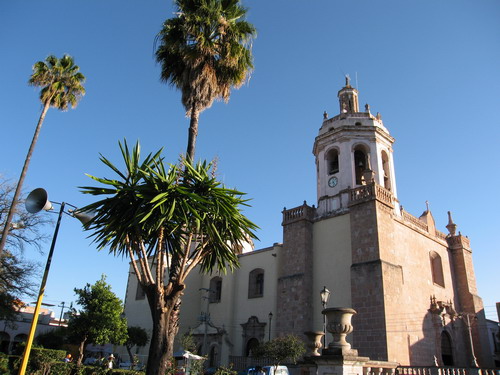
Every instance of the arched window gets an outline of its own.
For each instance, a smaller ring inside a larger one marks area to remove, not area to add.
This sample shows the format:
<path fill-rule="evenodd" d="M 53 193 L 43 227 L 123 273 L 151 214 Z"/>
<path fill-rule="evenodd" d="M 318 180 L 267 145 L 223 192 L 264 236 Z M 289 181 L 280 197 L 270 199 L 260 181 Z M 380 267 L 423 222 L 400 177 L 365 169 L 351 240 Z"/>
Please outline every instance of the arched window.
<path fill-rule="evenodd" d="M 389 159 L 387 153 L 383 150 L 381 154 L 383 172 L 384 174 L 383 179 L 384 177 L 384 187 L 389 190 L 391 190 L 391 180 L 390 176 Z"/>
<path fill-rule="evenodd" d="M 143 288 L 139 282 L 137 282 L 136 296 L 135 299 L 138 300 L 144 300 L 145 298 L 145 292 Z"/>
<path fill-rule="evenodd" d="M 451 338 L 449 334 L 445 331 L 444 330 L 441 334 L 441 352 L 443 364 L 445 366 L 452 366 L 454 365 L 453 356 L 453 348 Z"/>
<path fill-rule="evenodd" d="M 15 352 L 19 344 L 27 341 L 28 337 L 26 334 L 19 334 L 14 337 L 14 338 L 11 349 L 11 352 Z"/>
<path fill-rule="evenodd" d="M 210 280 L 210 291 L 209 302 L 212 303 L 218 303 L 221 301 L 222 283 L 222 278 L 220 277 L 215 277 Z"/>
<path fill-rule="evenodd" d="M 259 347 L 259 340 L 255 338 L 250 338 L 252 339 L 248 340 L 246 347 L 246 357 L 251 356 L 253 349 L 255 349 L 258 345 Z"/>
<path fill-rule="evenodd" d="M 329 175 L 334 174 L 339 172 L 339 153 L 337 149 L 332 149 L 327 153 L 326 157 L 327 165 L 327 172 Z"/>
<path fill-rule="evenodd" d="M 445 285 L 444 281 L 444 277 L 441 257 L 436 252 L 432 251 L 430 253 L 430 258 L 432 277 L 433 283 L 440 286 L 444 287 Z"/>
<path fill-rule="evenodd" d="M 10 354 L 8 352 L 10 341 L 10 337 L 8 333 L 4 332 L 0 332 L 0 352 L 2 352 L 6 354 Z"/>
<path fill-rule="evenodd" d="M 248 298 L 254 298 L 263 297 L 264 291 L 264 270 L 259 268 L 251 271 L 249 275 Z"/>
<path fill-rule="evenodd" d="M 218 347 L 217 345 L 213 345 L 210 350 L 209 355 L 209 367 L 214 367 L 214 368 L 219 366 L 219 352 Z"/>
<path fill-rule="evenodd" d="M 355 177 L 355 181 L 356 185 L 360 185 L 364 184 L 363 172 L 367 169 L 367 155 L 365 151 L 362 146 L 357 146 L 354 151 L 354 159 Z"/>

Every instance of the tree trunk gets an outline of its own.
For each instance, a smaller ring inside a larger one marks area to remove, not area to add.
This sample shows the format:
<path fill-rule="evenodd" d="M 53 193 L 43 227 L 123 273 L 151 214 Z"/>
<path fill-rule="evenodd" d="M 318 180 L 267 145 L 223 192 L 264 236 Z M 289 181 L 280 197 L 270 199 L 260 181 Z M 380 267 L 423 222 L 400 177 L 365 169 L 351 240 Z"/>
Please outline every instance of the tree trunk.
<path fill-rule="evenodd" d="M 131 365 L 131 369 L 135 368 L 134 367 L 134 358 L 131 350 L 132 348 L 133 347 L 129 345 L 125 345 L 129 356 Z"/>
<path fill-rule="evenodd" d="M 173 348 L 175 336 L 178 330 L 177 322 L 178 310 L 181 292 L 178 290 L 172 293 L 166 298 L 157 294 L 153 287 L 147 289 L 147 295 L 152 317 L 153 326 L 146 371 L 146 375 L 164 375 L 167 370 L 169 361 L 173 356 Z"/>
<path fill-rule="evenodd" d="M 0 244 L 0 257 L 4 249 L 6 243 L 7 237 L 9 233 L 12 220 L 22 187 L 28 168 L 43 122 L 47 112 L 50 107 L 51 97 L 46 102 L 41 113 L 31 144 L 28 151 L 19 180 L 17 184 L 15 192 L 5 223 Z"/>
<path fill-rule="evenodd" d="M 79 352 L 77 362 L 76 364 L 78 367 L 82 365 L 83 358 L 84 354 L 85 344 L 87 340 L 87 337 L 85 337 L 80 343 L 79 348 Z"/>
<path fill-rule="evenodd" d="M 195 109 L 195 105 L 193 103 L 191 110 L 190 124 L 188 132 L 188 142 L 186 156 L 187 160 L 193 162 L 195 153 L 196 142 L 198 131 L 199 111 Z"/>

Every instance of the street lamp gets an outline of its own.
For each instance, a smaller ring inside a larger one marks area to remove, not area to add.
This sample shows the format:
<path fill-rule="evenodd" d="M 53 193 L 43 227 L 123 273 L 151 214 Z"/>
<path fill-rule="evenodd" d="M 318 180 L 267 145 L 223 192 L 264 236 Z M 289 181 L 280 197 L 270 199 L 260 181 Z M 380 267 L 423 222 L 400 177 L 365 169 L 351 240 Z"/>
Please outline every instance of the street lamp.
<path fill-rule="evenodd" d="M 24 375 L 25 373 L 37 325 L 39 313 L 42 302 L 49 271 L 60 225 L 62 214 L 65 213 L 78 219 L 84 224 L 85 224 L 92 219 L 92 215 L 78 211 L 76 207 L 70 204 L 63 202 L 61 203 L 53 202 L 60 205 L 59 213 L 55 229 L 44 272 L 32 321 L 21 365 L 19 371 L 18 375 Z M 46 209 L 48 211 L 53 209 L 52 203 L 48 199 L 48 194 L 43 188 L 37 188 L 30 193 L 25 201 L 25 205 L 28 212 L 33 214 Z M 66 212 L 64 210 L 66 205 L 73 207 L 73 209 Z"/>
<path fill-rule="evenodd" d="M 327 304 L 330 296 L 330 291 L 324 286 L 322 290 L 320 292 L 321 301 L 323 309 L 323 310 L 326 309 Z M 326 346 L 326 316 L 327 315 L 323 314 L 323 347 L 325 350 Z"/>
<path fill-rule="evenodd" d="M 207 300 L 207 304 L 206 311 L 204 314 L 203 320 L 204 324 L 204 333 L 202 347 L 202 351 L 201 355 L 206 354 L 208 354 L 207 341 L 208 329 L 208 325 L 210 318 L 209 308 L 210 304 L 210 297 L 213 292 L 215 291 L 209 288 L 200 288 L 199 291 L 206 292 L 208 296 L 202 296 L 202 299 L 206 299 Z"/>
<path fill-rule="evenodd" d="M 271 339 L 271 327 L 272 319 L 273 315 L 271 311 L 268 315 L 269 321 L 269 326 L 268 337 L 268 341 L 272 340 Z"/>

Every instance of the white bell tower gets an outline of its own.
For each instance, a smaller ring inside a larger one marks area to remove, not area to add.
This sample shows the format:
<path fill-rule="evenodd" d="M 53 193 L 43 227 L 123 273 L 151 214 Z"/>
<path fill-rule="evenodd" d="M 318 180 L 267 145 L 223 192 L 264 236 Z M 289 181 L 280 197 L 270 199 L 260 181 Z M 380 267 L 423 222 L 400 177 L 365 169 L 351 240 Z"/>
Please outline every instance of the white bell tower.
<path fill-rule="evenodd" d="M 352 189 L 371 183 L 376 183 L 389 191 L 397 199 L 392 147 L 394 140 L 384 126 L 380 114 L 372 115 L 368 104 L 366 104 L 364 113 L 359 111 L 358 96 L 358 91 L 350 85 L 350 79 L 346 75 L 346 84 L 338 93 L 340 109 L 340 114 L 330 118 L 324 113 L 323 123 L 315 140 L 313 151 L 316 159 L 317 177 L 318 215 L 325 215 L 346 209 L 349 201 L 349 194 Z"/>

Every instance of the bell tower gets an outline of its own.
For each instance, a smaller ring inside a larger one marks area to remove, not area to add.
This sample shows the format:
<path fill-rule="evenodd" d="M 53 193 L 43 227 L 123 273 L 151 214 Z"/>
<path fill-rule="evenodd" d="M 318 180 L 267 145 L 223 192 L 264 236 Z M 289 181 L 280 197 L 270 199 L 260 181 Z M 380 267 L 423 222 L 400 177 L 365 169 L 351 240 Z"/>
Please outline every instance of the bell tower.
<path fill-rule="evenodd" d="M 392 147 L 394 140 L 385 127 L 380 114 L 373 116 L 367 103 L 363 112 L 359 111 L 358 90 L 351 86 L 349 77 L 346 76 L 345 86 L 338 93 L 340 113 L 330 118 L 325 111 L 322 125 L 314 143 L 313 153 L 316 159 L 317 177 L 318 215 L 324 215 L 347 208 L 350 189 L 373 183 L 380 185 L 389 191 L 397 199 Z"/>

